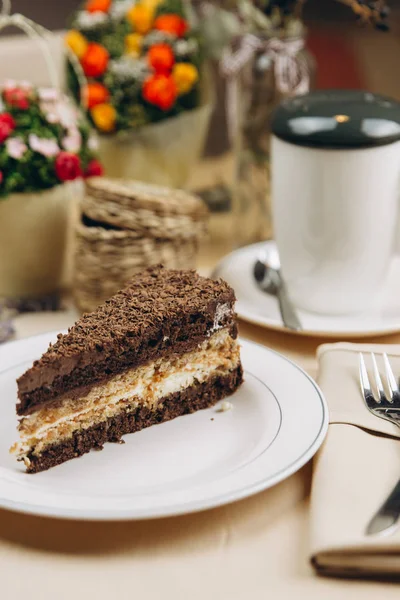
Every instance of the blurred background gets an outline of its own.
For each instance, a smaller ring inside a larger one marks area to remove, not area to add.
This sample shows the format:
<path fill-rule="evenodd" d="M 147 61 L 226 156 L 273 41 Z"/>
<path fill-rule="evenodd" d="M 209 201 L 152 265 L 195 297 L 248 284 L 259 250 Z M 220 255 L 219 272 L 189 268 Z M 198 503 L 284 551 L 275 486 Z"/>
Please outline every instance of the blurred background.
<path fill-rule="evenodd" d="M 400 0 L 391 0 L 390 31 L 383 35 L 373 29 L 354 26 L 354 15 L 347 7 L 334 0 L 310 0 L 305 4 L 304 19 L 308 29 L 308 45 L 321 67 L 317 73 L 317 88 L 363 88 L 375 92 L 389 95 L 400 99 L 400 78 L 392 75 L 397 72 L 400 47 Z M 19 12 L 45 26 L 53 30 L 65 29 L 69 18 L 81 3 L 77 0 L 64 0 L 56 3 L 52 0 L 14 0 L 12 4 L 14 12 Z"/>
<path fill-rule="evenodd" d="M 42 224 L 46 235 L 59 239 L 58 227 L 73 240 L 67 247 L 64 286 L 80 291 L 94 263 L 100 268 L 93 276 L 90 302 L 79 308 L 91 308 L 122 286 L 136 271 L 162 261 L 168 266 L 210 268 L 235 248 L 274 238 L 271 202 L 270 140 L 272 116 L 280 101 L 316 89 L 361 89 L 400 100 L 398 61 L 400 46 L 400 0 L 386 3 L 382 0 L 222 0 L 210 2 L 206 0 L 88 0 L 84 2 L 76 0 L 13 0 L 11 13 L 19 13 L 56 33 L 49 41 L 56 82 L 51 81 L 37 42 L 8 24 L 0 33 L 0 82 L 11 80 L 3 109 L 11 110 L 17 121 L 5 111 L 0 191 L 7 200 L 0 208 L 5 248 L 15 245 L 14 260 L 3 260 L 0 284 L 0 296 L 32 296 L 55 291 L 60 287 L 61 267 L 45 273 L 39 250 L 46 256 L 55 255 L 54 239 L 44 251 L 43 231 L 30 232 L 34 224 Z M 98 190 L 76 210 L 78 194 L 55 210 L 52 224 L 44 224 L 45 205 L 30 198 L 32 191 L 53 199 L 51 190 L 68 193 L 73 179 L 80 179 L 103 174 L 162 187 L 154 192 L 159 203 L 176 218 L 177 211 L 191 216 L 189 226 L 178 219 L 167 236 L 162 218 L 151 235 L 149 226 L 140 229 L 123 210 L 126 192 L 113 190 L 121 205 L 117 224 L 107 214 L 107 201 Z M 92 135 L 70 123 L 62 130 L 53 126 L 59 119 L 44 101 L 44 120 L 39 128 L 33 111 L 30 136 L 20 99 L 30 107 L 29 91 L 15 82 L 28 79 L 33 86 L 63 88 L 82 106 L 92 130 Z M 19 254 L 16 233 L 38 241 L 30 256 L 40 272 L 37 286 L 24 286 L 32 269 Z M 210 209 L 207 220 L 194 199 L 164 201 L 163 186 L 197 195 Z M 121 274 L 106 287 L 105 255 L 113 247 L 111 269 L 121 269 Z M 124 241 L 111 233 L 116 225 L 124 231 Z M 74 213 L 75 231 L 65 223 Z M 21 280 L 15 285 L 17 268 L 21 267 Z M 57 172 L 53 171 L 56 159 L 63 163 Z M 21 214 L 26 216 L 26 230 L 21 226 Z M 61 266 L 64 247 L 57 250 Z M 201 221 L 208 220 L 208 237 Z M 30 201 L 34 212 L 30 214 L 25 205 Z M 11 138 L 23 134 L 25 143 Z M 142 21 L 146 14 L 152 16 L 147 24 Z M 78 262 L 89 257 L 87 267 Z"/>

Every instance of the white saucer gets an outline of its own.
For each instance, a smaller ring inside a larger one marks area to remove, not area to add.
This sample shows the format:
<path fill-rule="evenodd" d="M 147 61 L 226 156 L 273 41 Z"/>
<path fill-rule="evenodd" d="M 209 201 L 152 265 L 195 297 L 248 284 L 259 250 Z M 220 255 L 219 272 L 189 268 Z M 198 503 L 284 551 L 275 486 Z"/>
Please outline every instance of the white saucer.
<path fill-rule="evenodd" d="M 292 333 L 310 336 L 341 338 L 368 337 L 395 333 L 400 332 L 400 257 L 395 257 L 393 261 L 387 282 L 381 294 L 381 306 L 373 312 L 362 313 L 357 315 L 333 316 L 310 313 L 299 309 L 298 313 L 303 327 L 302 331 Z M 259 290 L 253 278 L 253 266 L 261 250 L 276 243 L 272 241 L 255 244 L 239 249 L 226 256 L 219 264 L 213 273 L 215 277 L 222 277 L 235 289 L 237 300 L 236 309 L 240 318 L 255 324 L 278 330 L 288 331 L 284 326 L 281 319 L 277 299 Z M 372 286 L 371 293 L 376 293 Z"/>
<path fill-rule="evenodd" d="M 173 420 L 124 437 L 125 444 L 106 444 L 103 451 L 90 453 L 35 475 L 26 474 L 22 465 L 7 451 L 17 437 L 15 406 L 17 389 L 15 380 L 56 338 L 55 332 L 0 345 L 0 507 L 40 515 L 79 519 L 102 520 L 141 519 L 183 514 L 218 506 L 252 495 L 281 481 L 302 467 L 316 452 L 324 439 L 328 425 L 327 407 L 318 387 L 308 375 L 288 359 L 262 346 L 242 340 L 242 360 L 245 371 L 245 382 L 229 399 L 233 407 L 225 412 L 218 412 L 215 407 Z"/>

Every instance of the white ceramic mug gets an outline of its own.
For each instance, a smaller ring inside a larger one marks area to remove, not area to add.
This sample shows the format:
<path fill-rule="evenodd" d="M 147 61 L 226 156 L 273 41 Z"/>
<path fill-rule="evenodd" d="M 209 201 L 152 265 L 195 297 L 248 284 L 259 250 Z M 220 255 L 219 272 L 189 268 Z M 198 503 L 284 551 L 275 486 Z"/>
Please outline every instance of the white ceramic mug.
<path fill-rule="evenodd" d="M 310 311 L 332 315 L 361 312 L 372 308 L 379 300 L 379 292 L 385 280 L 394 250 L 394 245 L 398 229 L 400 178 L 400 141 L 392 141 L 379 145 L 358 147 L 354 137 L 352 146 L 336 145 L 330 140 L 330 149 L 321 145 L 307 146 L 272 135 L 272 195 L 275 237 L 279 251 L 283 273 L 290 296 L 296 306 Z M 350 119 L 345 115 L 335 115 L 336 119 Z"/>

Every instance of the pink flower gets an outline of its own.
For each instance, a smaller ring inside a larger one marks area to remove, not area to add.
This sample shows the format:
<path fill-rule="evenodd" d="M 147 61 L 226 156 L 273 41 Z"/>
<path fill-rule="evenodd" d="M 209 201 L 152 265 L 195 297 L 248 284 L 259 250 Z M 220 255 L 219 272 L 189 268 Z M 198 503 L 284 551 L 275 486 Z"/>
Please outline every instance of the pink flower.
<path fill-rule="evenodd" d="M 81 135 L 78 129 L 72 128 L 68 131 L 68 135 L 63 138 L 62 143 L 63 148 L 69 152 L 76 153 L 80 150 L 82 141 Z"/>
<path fill-rule="evenodd" d="M 56 89 L 50 88 L 40 88 L 38 91 L 39 100 L 39 104 L 40 108 L 45 115 L 48 122 L 53 123 L 58 123 L 60 119 L 57 113 L 57 105 L 59 101 L 59 95 Z"/>
<path fill-rule="evenodd" d="M 38 91 L 39 96 L 40 100 L 44 101 L 45 102 L 55 102 L 59 99 L 59 95 L 56 89 L 52 88 L 40 88 Z"/>
<path fill-rule="evenodd" d="M 57 113 L 59 117 L 59 122 L 67 129 L 71 128 L 76 127 L 77 117 L 78 114 L 74 107 L 70 106 L 67 102 L 61 102 L 57 108 Z"/>
<path fill-rule="evenodd" d="M 17 160 L 21 159 L 24 154 L 28 149 L 26 145 L 21 138 L 17 137 L 11 137 L 6 140 L 6 148 L 8 153 L 10 157 Z"/>
<path fill-rule="evenodd" d="M 16 87 L 14 88 L 6 88 L 4 91 L 4 98 L 5 102 L 11 106 L 19 108 L 21 110 L 27 110 L 30 104 L 29 99 L 29 91 L 20 87 Z"/>
<path fill-rule="evenodd" d="M 11 79 L 6 79 L 3 86 L 4 89 L 13 89 L 18 86 L 16 81 Z"/>
<path fill-rule="evenodd" d="M 54 157 L 59 153 L 60 149 L 57 143 L 54 139 L 40 138 L 35 134 L 29 134 L 29 145 L 31 149 L 47 157 Z"/>

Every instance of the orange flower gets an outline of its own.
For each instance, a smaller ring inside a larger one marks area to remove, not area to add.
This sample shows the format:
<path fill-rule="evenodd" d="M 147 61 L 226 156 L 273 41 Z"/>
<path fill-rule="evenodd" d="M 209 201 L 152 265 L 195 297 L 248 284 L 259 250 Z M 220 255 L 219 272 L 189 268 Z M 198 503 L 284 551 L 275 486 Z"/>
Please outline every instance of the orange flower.
<path fill-rule="evenodd" d="M 109 92 L 105 86 L 98 82 L 89 82 L 85 87 L 82 92 L 85 100 L 89 109 L 90 109 L 99 104 L 102 104 L 108 101 L 109 97 Z"/>
<path fill-rule="evenodd" d="M 109 11 L 111 4 L 111 0 L 88 0 L 87 4 L 86 5 L 86 11 L 91 12 L 89 13 L 98 12 L 105 12 L 105 13 Z"/>
<path fill-rule="evenodd" d="M 116 121 L 117 114 L 115 108 L 111 104 L 107 103 L 101 103 L 103 104 L 98 104 L 92 108 L 90 112 L 94 123 L 96 127 L 100 130 L 104 132 L 110 132 L 115 129 Z"/>
<path fill-rule="evenodd" d="M 142 34 L 148 33 L 152 26 L 153 22 L 154 14 L 154 10 L 148 6 L 141 3 L 138 3 L 131 8 L 127 13 L 127 18 L 136 32 Z"/>
<path fill-rule="evenodd" d="M 93 77 L 97 77 L 103 74 L 107 67 L 109 58 L 109 53 L 104 47 L 96 43 L 90 42 L 85 53 L 81 58 L 82 67 L 86 76 Z"/>
<path fill-rule="evenodd" d="M 88 42 L 84 36 L 80 32 L 76 30 L 71 30 L 66 34 L 65 41 L 66 44 L 75 55 L 80 58 L 84 55 L 86 51 L 88 46 Z"/>
<path fill-rule="evenodd" d="M 177 86 L 178 92 L 179 95 L 183 95 L 189 92 L 197 81 L 199 77 L 199 74 L 197 69 L 193 64 L 189 63 L 178 63 L 174 66 L 172 75 Z"/>
<path fill-rule="evenodd" d="M 164 14 L 157 17 L 154 24 L 154 28 L 162 31 L 170 33 L 179 37 L 184 36 L 188 29 L 188 24 L 186 20 L 179 16 L 174 14 Z"/>
<path fill-rule="evenodd" d="M 153 45 L 149 50 L 148 55 L 148 60 L 150 65 L 155 71 L 167 73 L 170 72 L 175 62 L 175 58 L 171 48 L 168 44 L 162 43 Z"/>
<path fill-rule="evenodd" d="M 156 74 L 149 77 L 144 83 L 142 91 L 143 98 L 148 102 L 158 107 L 162 110 L 167 111 L 171 109 L 175 103 L 177 95 L 177 90 L 175 82 L 171 76 L 164 74 Z"/>

